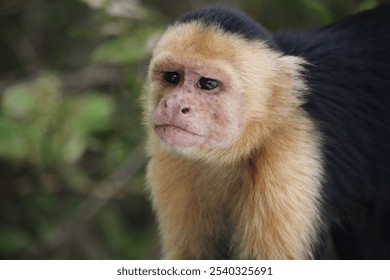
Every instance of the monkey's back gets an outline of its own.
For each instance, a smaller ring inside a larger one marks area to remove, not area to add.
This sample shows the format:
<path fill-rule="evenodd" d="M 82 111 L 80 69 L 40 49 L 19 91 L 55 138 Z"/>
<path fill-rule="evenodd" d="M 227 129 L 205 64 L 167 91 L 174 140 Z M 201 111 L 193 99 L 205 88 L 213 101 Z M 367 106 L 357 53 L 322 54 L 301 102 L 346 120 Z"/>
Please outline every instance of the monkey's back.
<path fill-rule="evenodd" d="M 354 257 L 361 248 L 355 247 L 359 240 L 369 244 L 373 240 L 372 244 L 362 250 L 366 253 L 361 257 L 374 256 L 377 249 L 390 255 L 390 244 L 381 238 L 381 234 L 390 236 L 390 5 L 384 5 L 373 10 L 358 14 L 324 27 L 298 33 L 276 34 L 275 41 L 285 54 L 304 57 L 307 62 L 305 76 L 310 90 L 305 108 L 316 124 L 324 140 L 325 179 L 324 192 L 326 199 L 335 207 L 326 211 L 328 215 L 344 217 L 339 219 L 343 229 L 335 231 L 335 242 L 347 249 L 342 257 Z"/>

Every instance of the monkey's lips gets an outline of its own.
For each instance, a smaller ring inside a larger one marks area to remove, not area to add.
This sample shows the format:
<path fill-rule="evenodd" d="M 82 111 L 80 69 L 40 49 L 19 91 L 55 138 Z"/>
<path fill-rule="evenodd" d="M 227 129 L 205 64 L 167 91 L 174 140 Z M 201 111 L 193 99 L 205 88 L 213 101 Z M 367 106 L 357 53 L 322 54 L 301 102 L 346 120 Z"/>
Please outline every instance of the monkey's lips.
<path fill-rule="evenodd" d="M 154 129 L 157 135 L 166 143 L 170 145 L 184 147 L 189 147 L 201 144 L 204 140 L 204 136 L 189 130 L 180 126 L 168 124 L 161 125 L 155 125 Z"/>

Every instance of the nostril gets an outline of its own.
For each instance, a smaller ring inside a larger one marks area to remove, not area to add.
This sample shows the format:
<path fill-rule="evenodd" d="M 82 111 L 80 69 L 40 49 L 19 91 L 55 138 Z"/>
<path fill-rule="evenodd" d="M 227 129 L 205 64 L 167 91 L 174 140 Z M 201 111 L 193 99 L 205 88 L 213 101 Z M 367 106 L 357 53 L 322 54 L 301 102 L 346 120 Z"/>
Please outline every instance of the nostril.
<path fill-rule="evenodd" d="M 184 114 L 186 114 L 190 112 L 190 108 L 186 107 L 184 108 L 180 111 Z"/>

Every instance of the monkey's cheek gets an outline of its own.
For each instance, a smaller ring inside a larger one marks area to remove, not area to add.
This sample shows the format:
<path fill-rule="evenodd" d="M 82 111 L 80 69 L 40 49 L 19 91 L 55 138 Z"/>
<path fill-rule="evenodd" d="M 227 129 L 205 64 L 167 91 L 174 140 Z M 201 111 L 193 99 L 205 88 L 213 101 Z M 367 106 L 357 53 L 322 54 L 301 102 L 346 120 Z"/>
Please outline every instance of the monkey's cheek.
<path fill-rule="evenodd" d="M 205 141 L 205 137 L 192 132 L 190 132 L 179 127 L 167 125 L 162 126 L 158 126 L 154 129 L 156 133 L 162 141 L 169 145 L 173 146 L 182 147 L 191 147 L 195 146 L 200 145 Z"/>

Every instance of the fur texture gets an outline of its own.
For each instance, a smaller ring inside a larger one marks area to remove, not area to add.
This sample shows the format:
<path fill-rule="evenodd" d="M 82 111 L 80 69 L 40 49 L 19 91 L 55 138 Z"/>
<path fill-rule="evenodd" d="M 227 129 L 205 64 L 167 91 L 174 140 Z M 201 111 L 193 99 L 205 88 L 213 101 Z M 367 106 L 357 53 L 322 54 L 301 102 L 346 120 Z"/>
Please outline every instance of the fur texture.
<path fill-rule="evenodd" d="M 340 258 L 377 259 L 390 259 L 390 253 L 390 5 L 384 5 L 372 10 L 357 14 L 325 27 L 298 33 L 277 34 L 274 39 L 286 55 L 303 56 L 308 63 L 305 70 L 307 83 L 311 89 L 304 107 L 321 132 L 324 142 L 323 150 L 326 179 L 324 187 L 327 208 L 324 212 L 333 237 L 337 253 Z"/>
<path fill-rule="evenodd" d="M 147 173 L 152 202 L 157 215 L 165 259 L 298 259 L 323 257 L 327 236 L 333 233 L 340 257 L 355 258 L 384 258 L 390 256 L 389 204 L 390 165 L 389 66 L 389 9 L 387 5 L 382 11 L 376 10 L 353 17 L 330 26 L 298 34 L 279 34 L 272 36 L 262 27 L 241 13 L 227 8 L 214 7 L 190 12 L 165 32 L 154 49 L 144 99 L 144 120 L 148 135 L 148 152 L 151 157 Z M 215 95 L 197 89 L 194 85 L 199 77 L 217 77 L 221 82 L 219 91 Z M 167 71 L 177 71 L 183 79 L 176 85 L 168 85 L 162 78 Z M 376 252 L 359 242 L 365 236 L 378 238 Z M 209 137 L 195 142 L 182 128 Z M 161 130 L 160 124 L 167 125 L 179 124 L 180 128 Z M 369 28 L 378 28 L 377 32 L 368 34 Z M 372 230 L 361 226 L 372 226 Z"/>

